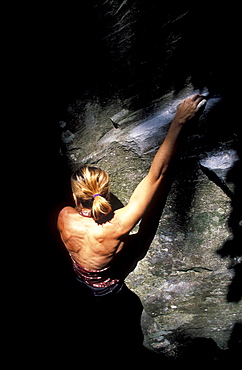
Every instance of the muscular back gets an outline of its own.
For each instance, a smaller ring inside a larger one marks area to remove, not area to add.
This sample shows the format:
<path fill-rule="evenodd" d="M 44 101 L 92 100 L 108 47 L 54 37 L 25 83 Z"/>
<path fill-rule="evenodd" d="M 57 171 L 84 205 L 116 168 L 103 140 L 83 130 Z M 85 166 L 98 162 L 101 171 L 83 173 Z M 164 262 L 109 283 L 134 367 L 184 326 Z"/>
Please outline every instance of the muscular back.
<path fill-rule="evenodd" d="M 63 242 L 68 251 L 76 261 L 86 268 L 91 269 L 102 269 L 110 263 L 114 255 L 122 249 L 123 245 L 122 239 L 118 229 L 119 229 L 117 220 L 115 216 L 108 222 L 101 224 L 96 223 L 91 217 L 87 217 L 81 216 L 73 207 L 64 207 L 61 211 L 58 217 L 58 228 Z"/>

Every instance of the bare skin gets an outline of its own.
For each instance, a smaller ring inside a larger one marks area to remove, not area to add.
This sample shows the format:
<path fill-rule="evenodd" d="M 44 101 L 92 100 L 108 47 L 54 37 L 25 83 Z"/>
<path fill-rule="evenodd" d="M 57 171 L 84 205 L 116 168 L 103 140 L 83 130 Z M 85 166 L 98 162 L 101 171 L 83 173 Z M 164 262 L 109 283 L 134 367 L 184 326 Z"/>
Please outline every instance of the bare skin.
<path fill-rule="evenodd" d="M 58 227 L 63 243 L 73 258 L 83 267 L 94 270 L 103 268 L 110 264 L 115 255 L 124 247 L 124 238 L 133 228 L 142 217 L 147 209 L 157 191 L 161 186 L 168 168 L 176 152 L 179 134 L 184 124 L 189 120 L 195 116 L 198 111 L 198 105 L 205 97 L 198 94 L 186 99 L 179 105 L 166 137 L 155 156 L 150 168 L 148 175 L 138 184 L 126 206 L 115 211 L 111 220 L 101 224 L 96 223 L 92 217 L 85 217 L 78 213 L 75 208 L 70 207 L 66 207 L 61 210 L 58 217 Z M 88 213 L 89 209 L 83 209 Z"/>

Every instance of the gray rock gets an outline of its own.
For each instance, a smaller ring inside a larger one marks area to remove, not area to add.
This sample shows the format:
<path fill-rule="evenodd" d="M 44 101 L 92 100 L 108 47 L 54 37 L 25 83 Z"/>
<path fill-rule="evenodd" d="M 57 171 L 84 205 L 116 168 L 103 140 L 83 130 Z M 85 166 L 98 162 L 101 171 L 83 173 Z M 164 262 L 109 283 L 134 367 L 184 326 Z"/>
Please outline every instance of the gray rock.
<path fill-rule="evenodd" d="M 235 162 L 239 160 L 238 153 L 234 150 L 224 150 L 224 151 L 213 153 L 208 153 L 206 158 L 202 160 L 200 160 L 200 164 L 204 167 L 211 171 L 213 171 L 217 176 L 225 181 L 227 177 L 228 171 L 232 169 L 235 164 Z"/>
<path fill-rule="evenodd" d="M 227 291 L 233 277 L 233 272 L 229 268 L 229 258 L 221 258 L 217 253 L 226 240 L 233 237 L 227 223 L 231 212 L 230 198 L 221 185 L 222 181 L 227 186 L 226 180 L 228 172 L 238 160 L 237 151 L 230 149 L 207 152 L 206 157 L 200 159 L 186 151 L 177 168 L 177 175 L 170 192 L 154 239 L 147 253 L 126 279 L 127 286 L 141 298 L 144 308 L 142 319 L 142 327 L 144 334 L 144 344 L 151 350 L 174 357 L 181 349 L 180 337 L 195 338 L 200 337 L 214 340 L 221 349 L 226 349 L 233 325 L 237 321 L 242 317 L 241 302 L 234 304 L 226 300 Z M 111 176 L 111 191 L 126 205 L 134 188 L 147 172 L 155 152 L 165 136 L 170 122 L 174 116 L 177 104 L 185 97 L 195 93 L 191 86 L 187 86 L 175 100 L 172 93 L 155 102 L 156 108 L 144 117 L 139 111 L 116 110 L 117 102 L 101 109 L 96 102 L 92 107 L 92 120 L 88 120 L 88 124 L 80 120 L 80 126 L 70 127 L 72 141 L 63 137 L 71 167 L 74 168 L 84 163 L 93 163 L 105 169 Z M 219 179 L 219 183 L 208 177 L 206 171 L 215 175 Z M 118 128 L 113 128 L 109 116 L 118 124 Z M 213 101 L 204 109 L 212 112 Z M 191 138 L 187 138 L 188 145 L 193 151 Z M 126 124 L 119 124 L 123 118 Z M 92 134 L 97 129 L 97 135 Z M 90 101 L 88 105 L 90 112 Z"/>
<path fill-rule="evenodd" d="M 129 110 L 125 109 L 122 109 L 121 111 L 117 113 L 113 116 L 110 119 L 113 124 L 115 128 L 118 128 L 124 121 L 125 123 L 125 119 L 128 114 L 129 114 Z"/>
<path fill-rule="evenodd" d="M 234 150 L 223 150 L 223 151 L 208 153 L 207 158 L 200 160 L 201 167 L 206 175 L 219 186 L 220 186 L 223 191 L 231 198 L 233 198 L 234 188 L 233 184 L 229 184 L 228 175 L 235 165 L 239 160 L 238 153 Z"/>

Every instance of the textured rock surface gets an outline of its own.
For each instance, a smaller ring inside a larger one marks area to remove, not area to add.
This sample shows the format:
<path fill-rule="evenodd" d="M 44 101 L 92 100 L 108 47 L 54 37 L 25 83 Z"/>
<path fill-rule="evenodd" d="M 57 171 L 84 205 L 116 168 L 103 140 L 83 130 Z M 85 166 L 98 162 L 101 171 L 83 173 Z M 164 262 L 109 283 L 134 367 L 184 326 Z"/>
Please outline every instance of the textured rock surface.
<path fill-rule="evenodd" d="M 112 191 L 125 205 L 134 188 L 147 172 L 155 152 L 163 140 L 178 103 L 195 92 L 201 92 L 208 96 L 208 101 L 198 121 L 186 131 L 187 138 L 176 167 L 176 176 L 167 200 L 155 237 L 147 254 L 126 279 L 127 284 L 141 299 L 143 304 L 142 327 L 145 337 L 145 345 L 152 350 L 175 357 L 181 351 L 185 342 L 197 338 L 212 339 L 220 349 L 226 349 L 234 327 L 242 318 L 240 279 L 241 275 L 241 147 L 239 140 L 235 105 L 231 98 L 231 81 L 235 81 L 232 68 L 233 52 L 229 42 L 234 36 L 232 28 L 225 28 L 224 24 L 231 23 L 229 11 L 220 5 L 214 8 L 202 6 L 196 7 L 180 2 L 163 2 L 162 10 L 160 1 L 109 1 L 90 2 L 85 10 L 87 19 L 82 31 L 88 32 L 89 42 L 79 43 L 80 30 L 74 21 L 68 31 L 70 50 L 76 54 L 69 62 L 67 52 L 61 64 L 61 73 L 56 73 L 57 86 L 55 92 L 62 106 L 59 117 L 62 140 L 61 154 L 66 157 L 72 169 L 84 163 L 93 163 L 105 169 L 111 176 Z M 65 73 L 63 80 L 58 80 L 64 69 Z M 59 42 L 62 46 L 61 36 Z"/>
<path fill-rule="evenodd" d="M 211 99 L 196 125 L 188 135 L 189 148 L 185 147 L 177 168 L 177 174 L 173 184 L 155 237 L 148 252 L 126 279 L 127 285 L 141 298 L 144 308 L 142 319 L 142 328 L 145 335 L 145 344 L 148 348 L 174 356 L 179 351 L 181 338 L 212 338 L 220 348 L 226 349 L 234 323 L 242 317 L 242 303 L 227 302 L 228 287 L 233 277 L 233 270 L 229 269 L 231 262 L 229 257 L 223 258 L 217 253 L 226 240 L 233 237 L 228 225 L 228 221 L 231 211 L 231 200 L 222 189 L 207 177 L 202 170 L 205 166 L 211 171 L 221 171 L 215 175 L 220 176 L 222 183 L 225 187 L 226 174 L 238 160 L 236 152 L 229 148 L 232 142 L 221 143 L 215 154 L 206 152 L 206 145 L 202 146 L 205 127 L 209 114 L 222 99 Z M 111 175 L 111 190 L 125 205 L 134 188 L 146 173 L 156 150 L 164 138 L 176 107 L 180 100 L 194 92 L 191 86 L 187 86 L 177 99 L 172 93 L 154 102 L 144 115 L 144 110 L 132 111 L 122 110 L 118 102 L 102 107 L 97 102 L 87 103 L 81 111 L 80 121 L 74 125 L 61 122 L 63 142 L 72 168 L 87 163 L 92 163 L 105 169 Z M 70 107 L 70 117 L 80 112 L 78 102 Z M 118 122 L 118 128 L 113 127 L 112 121 Z"/>

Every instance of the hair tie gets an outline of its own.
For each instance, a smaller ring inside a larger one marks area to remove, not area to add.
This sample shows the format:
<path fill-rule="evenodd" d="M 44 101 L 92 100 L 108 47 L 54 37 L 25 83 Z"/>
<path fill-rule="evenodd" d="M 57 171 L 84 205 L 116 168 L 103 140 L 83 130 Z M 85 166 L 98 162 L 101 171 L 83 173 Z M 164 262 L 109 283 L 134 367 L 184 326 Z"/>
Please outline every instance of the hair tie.
<path fill-rule="evenodd" d="M 92 196 L 93 200 L 96 196 L 100 196 L 102 194 L 97 193 Z"/>

